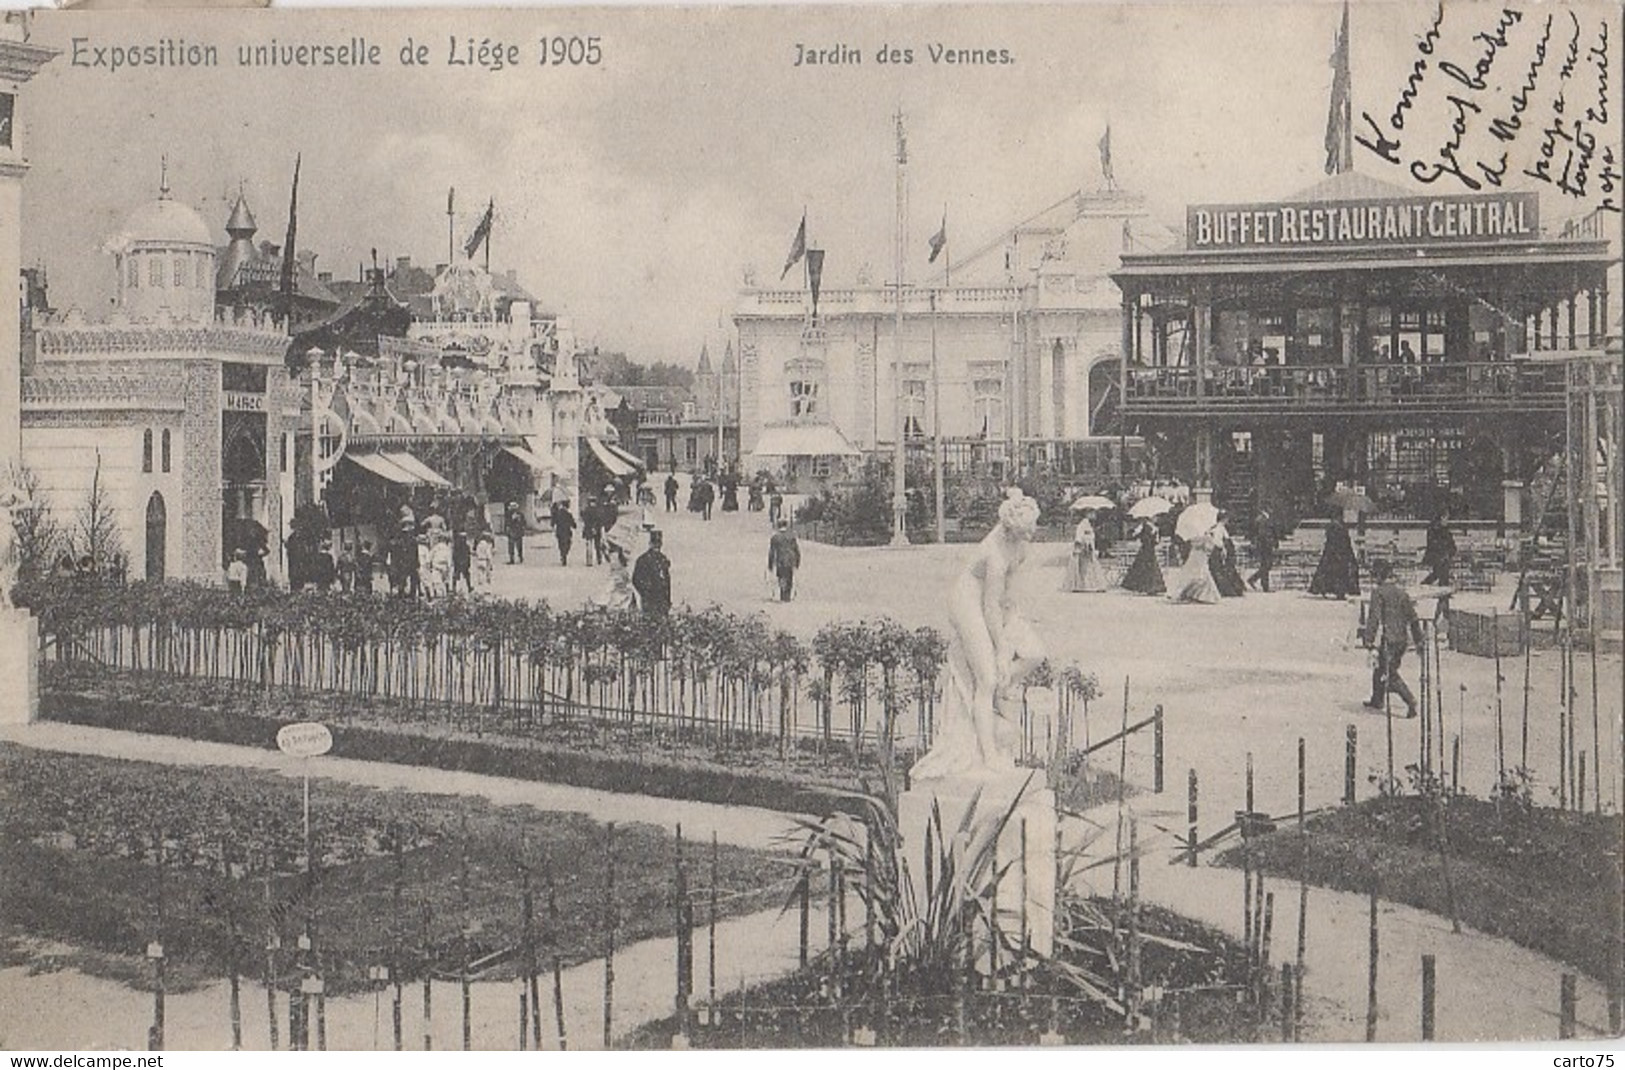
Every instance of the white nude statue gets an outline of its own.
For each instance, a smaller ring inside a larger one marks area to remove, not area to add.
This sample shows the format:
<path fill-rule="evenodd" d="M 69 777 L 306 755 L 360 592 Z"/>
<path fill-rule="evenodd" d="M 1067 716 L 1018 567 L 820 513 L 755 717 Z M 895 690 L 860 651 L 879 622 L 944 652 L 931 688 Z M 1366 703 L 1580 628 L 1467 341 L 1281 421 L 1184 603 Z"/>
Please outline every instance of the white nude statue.
<path fill-rule="evenodd" d="M 960 776 L 993 777 L 1014 770 L 1019 736 L 1020 687 L 1045 657 L 1036 633 L 1012 603 L 1012 582 L 1024 561 L 1039 520 L 1039 504 L 1013 487 L 999 509 L 999 523 L 981 543 L 950 591 L 950 646 L 943 702 L 937 737 L 930 751 L 910 770 L 914 782 Z"/>

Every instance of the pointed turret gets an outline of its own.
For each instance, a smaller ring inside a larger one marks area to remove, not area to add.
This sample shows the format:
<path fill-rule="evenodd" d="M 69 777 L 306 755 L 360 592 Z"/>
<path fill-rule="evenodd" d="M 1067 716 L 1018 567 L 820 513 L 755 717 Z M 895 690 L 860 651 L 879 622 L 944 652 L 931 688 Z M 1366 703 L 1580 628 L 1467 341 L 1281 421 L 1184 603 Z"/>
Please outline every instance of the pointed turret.
<path fill-rule="evenodd" d="M 252 263 L 255 256 L 253 238 L 257 230 L 257 224 L 241 190 L 226 225 L 226 230 L 231 240 L 220 256 L 216 276 L 216 290 L 223 291 L 238 289 L 246 280 L 241 277 L 245 268 Z"/>

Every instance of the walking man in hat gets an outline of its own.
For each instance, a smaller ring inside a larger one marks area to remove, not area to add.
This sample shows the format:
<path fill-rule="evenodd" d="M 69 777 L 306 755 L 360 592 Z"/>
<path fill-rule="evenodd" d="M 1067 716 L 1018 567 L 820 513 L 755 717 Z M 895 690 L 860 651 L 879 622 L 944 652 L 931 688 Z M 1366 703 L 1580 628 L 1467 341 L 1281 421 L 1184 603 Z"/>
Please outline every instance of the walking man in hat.
<path fill-rule="evenodd" d="M 1392 567 L 1386 560 L 1378 560 L 1371 565 L 1371 574 L 1377 585 L 1371 596 L 1362 637 L 1366 646 L 1376 650 L 1371 697 L 1364 705 L 1379 710 L 1385 709 L 1386 693 L 1397 694 L 1406 705 L 1408 718 L 1415 718 L 1418 712 L 1416 698 L 1398 673 L 1409 639 L 1422 648 L 1423 636 L 1414 601 L 1395 579 Z"/>

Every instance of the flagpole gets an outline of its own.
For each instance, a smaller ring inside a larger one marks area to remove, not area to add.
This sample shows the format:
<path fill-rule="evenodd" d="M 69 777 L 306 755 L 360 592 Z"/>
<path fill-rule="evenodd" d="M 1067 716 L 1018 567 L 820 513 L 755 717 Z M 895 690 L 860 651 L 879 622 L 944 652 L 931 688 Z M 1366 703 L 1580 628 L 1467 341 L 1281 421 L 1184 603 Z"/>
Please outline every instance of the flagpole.
<path fill-rule="evenodd" d="M 903 114 L 900 107 L 895 115 L 896 151 L 896 290 L 894 360 L 894 411 L 893 415 L 895 442 L 894 463 L 893 530 L 891 546 L 906 546 L 908 542 L 906 527 L 906 450 L 903 430 L 903 413 L 901 389 L 903 365 L 903 311 L 906 247 L 906 165 L 907 161 Z"/>
<path fill-rule="evenodd" d="M 940 376 L 937 343 L 937 291 L 931 293 L 931 356 L 934 494 L 936 529 L 936 541 L 940 545 L 946 541 L 946 534 L 944 506 L 945 498 L 944 461 L 941 431 Z"/>
<path fill-rule="evenodd" d="M 484 245 L 484 268 L 486 273 L 490 274 L 490 261 L 492 234 L 494 230 L 494 199 L 488 204 L 488 216 L 490 223 L 487 229 Z"/>
<path fill-rule="evenodd" d="M 447 210 L 448 226 L 448 265 L 455 263 L 454 208 L 454 188 L 448 195 L 448 206 Z"/>

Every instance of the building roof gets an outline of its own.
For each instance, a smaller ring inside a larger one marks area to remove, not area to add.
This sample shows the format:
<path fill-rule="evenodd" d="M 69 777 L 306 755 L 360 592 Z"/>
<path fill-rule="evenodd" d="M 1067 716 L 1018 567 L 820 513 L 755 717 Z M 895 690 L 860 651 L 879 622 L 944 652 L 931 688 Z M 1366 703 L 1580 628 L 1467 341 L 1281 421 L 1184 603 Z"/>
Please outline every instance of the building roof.
<path fill-rule="evenodd" d="M 214 247 L 210 230 L 198 213 L 188 206 L 171 198 L 166 192 L 157 199 L 140 206 L 127 217 L 113 244 L 123 250 L 139 245 L 155 245 L 166 246 L 185 245 Z"/>
<path fill-rule="evenodd" d="M 687 388 L 674 386 L 636 386 L 606 385 L 605 389 L 620 395 L 621 399 L 639 412 L 661 411 L 678 412 L 686 402 L 694 400 L 691 392 Z"/>
<path fill-rule="evenodd" d="M 1415 191 L 1353 171 L 1349 171 L 1330 176 L 1282 199 L 1289 203 L 1408 198 L 1418 196 Z"/>

